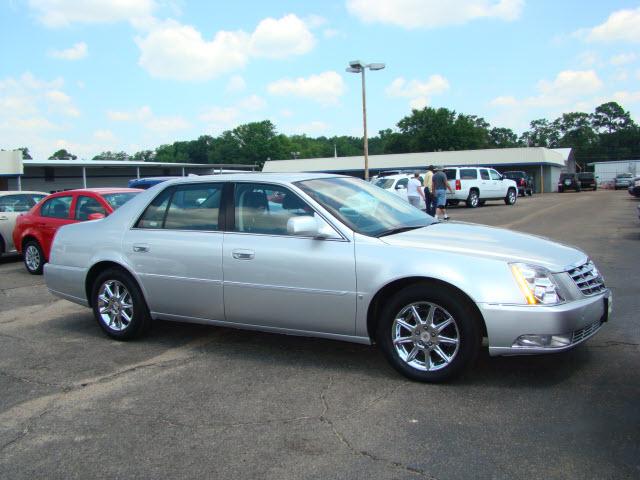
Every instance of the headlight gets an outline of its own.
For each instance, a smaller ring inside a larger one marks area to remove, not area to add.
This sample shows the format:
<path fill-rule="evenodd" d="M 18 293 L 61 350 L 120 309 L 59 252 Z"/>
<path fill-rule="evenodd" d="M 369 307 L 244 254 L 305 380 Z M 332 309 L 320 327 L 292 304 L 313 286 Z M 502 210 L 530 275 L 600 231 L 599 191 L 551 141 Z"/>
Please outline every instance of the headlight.
<path fill-rule="evenodd" d="M 510 264 L 512 272 L 516 281 L 523 293 L 528 304 L 533 305 L 540 304 L 547 305 L 558 304 L 564 300 L 560 294 L 557 286 L 547 269 L 538 266 L 520 263 Z"/>

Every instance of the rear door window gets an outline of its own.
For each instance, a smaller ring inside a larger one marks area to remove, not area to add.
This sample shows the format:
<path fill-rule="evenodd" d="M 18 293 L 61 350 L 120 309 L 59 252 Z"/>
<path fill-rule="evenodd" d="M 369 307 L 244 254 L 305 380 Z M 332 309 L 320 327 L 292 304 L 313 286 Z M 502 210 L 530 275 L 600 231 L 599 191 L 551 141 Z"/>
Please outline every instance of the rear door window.
<path fill-rule="evenodd" d="M 62 196 L 49 199 L 44 203 L 40 209 L 40 215 L 44 217 L 57 218 L 65 219 L 69 217 L 71 204 L 73 198 L 70 194 L 69 196 Z"/>
<path fill-rule="evenodd" d="M 474 180 L 478 178 L 477 175 L 477 170 L 475 169 L 461 169 L 460 172 L 460 179 L 463 180 Z"/>
<path fill-rule="evenodd" d="M 94 213 L 98 213 L 102 214 L 106 216 L 107 214 L 106 210 L 100 202 L 94 198 L 80 195 L 78 198 L 76 205 L 75 219 L 81 221 L 85 221 L 89 219 L 89 215 Z"/>
<path fill-rule="evenodd" d="M 482 180 L 490 180 L 490 177 L 488 171 L 485 169 L 480 169 L 480 175 Z"/>

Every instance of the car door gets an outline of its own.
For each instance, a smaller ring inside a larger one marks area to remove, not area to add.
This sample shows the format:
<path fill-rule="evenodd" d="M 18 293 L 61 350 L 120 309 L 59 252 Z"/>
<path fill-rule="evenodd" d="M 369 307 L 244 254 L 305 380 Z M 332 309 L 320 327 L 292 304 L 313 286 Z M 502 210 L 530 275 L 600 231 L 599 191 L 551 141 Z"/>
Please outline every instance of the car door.
<path fill-rule="evenodd" d="M 41 244 L 43 250 L 46 258 L 48 258 L 52 242 L 56 232 L 62 226 L 76 222 L 72 216 L 72 209 L 73 195 L 59 195 L 45 201 L 40 208 L 39 214 L 34 215 L 33 221 L 35 229 L 39 232 Z"/>
<path fill-rule="evenodd" d="M 314 216 L 319 222 L 328 223 L 291 189 L 282 186 L 263 183 L 237 182 L 233 194 L 233 210 L 224 241 L 223 256 L 225 310 L 227 321 L 260 327 L 348 335 L 355 334 L 356 291 L 354 243 L 333 230 L 333 235 L 326 239 L 290 235 L 287 230 L 288 218 L 300 215 Z M 281 204 L 270 200 L 276 194 L 283 199 Z"/>
<path fill-rule="evenodd" d="M 491 198 L 493 197 L 493 186 L 491 182 L 491 179 L 487 168 L 479 168 L 480 177 L 479 186 L 480 192 L 480 196 L 482 199 Z"/>
<path fill-rule="evenodd" d="M 122 249 L 126 258 L 139 277 L 151 312 L 166 318 L 183 318 L 195 320 L 224 320 L 222 253 L 223 234 L 220 223 L 220 208 L 224 182 L 209 182 L 205 183 L 192 183 L 170 186 L 158 194 L 135 223 L 124 235 Z"/>
<path fill-rule="evenodd" d="M 489 169 L 489 173 L 492 185 L 492 193 L 495 198 L 503 198 L 506 196 L 508 188 L 507 182 L 504 182 L 501 175 L 497 171 L 493 169 Z"/>

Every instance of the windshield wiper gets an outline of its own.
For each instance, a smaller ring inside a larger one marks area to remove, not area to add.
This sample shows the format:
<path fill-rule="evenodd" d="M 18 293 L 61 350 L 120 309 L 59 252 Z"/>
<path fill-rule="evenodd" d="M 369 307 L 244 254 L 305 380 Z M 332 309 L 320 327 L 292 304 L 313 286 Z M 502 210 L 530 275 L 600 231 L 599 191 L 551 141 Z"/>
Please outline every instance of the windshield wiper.
<path fill-rule="evenodd" d="M 376 239 L 381 237 L 399 233 L 421 228 L 428 225 L 420 225 L 418 226 L 409 226 L 399 227 L 387 230 L 384 231 L 376 235 Z"/>

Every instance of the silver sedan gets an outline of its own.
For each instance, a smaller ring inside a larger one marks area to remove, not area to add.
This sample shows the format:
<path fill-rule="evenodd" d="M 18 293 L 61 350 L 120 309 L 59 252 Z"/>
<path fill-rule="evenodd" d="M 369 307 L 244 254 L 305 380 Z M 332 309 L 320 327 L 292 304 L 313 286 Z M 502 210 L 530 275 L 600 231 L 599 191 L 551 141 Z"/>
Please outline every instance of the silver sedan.
<path fill-rule="evenodd" d="M 105 219 L 64 226 L 57 233 L 44 274 L 51 293 L 92 308 L 98 324 L 109 337 L 125 340 L 141 335 L 154 320 L 165 319 L 333 339 L 378 345 L 395 368 L 407 377 L 422 381 L 440 381 L 456 375 L 473 362 L 484 340 L 493 356 L 555 352 L 574 347 L 596 333 L 609 316 L 612 297 L 596 267 L 582 251 L 538 237 L 495 228 L 459 223 L 439 223 L 393 194 L 358 179 L 320 174 L 244 174 L 186 178 L 162 183 L 141 194 Z"/>

